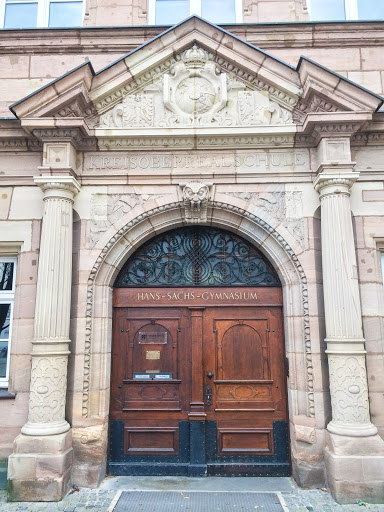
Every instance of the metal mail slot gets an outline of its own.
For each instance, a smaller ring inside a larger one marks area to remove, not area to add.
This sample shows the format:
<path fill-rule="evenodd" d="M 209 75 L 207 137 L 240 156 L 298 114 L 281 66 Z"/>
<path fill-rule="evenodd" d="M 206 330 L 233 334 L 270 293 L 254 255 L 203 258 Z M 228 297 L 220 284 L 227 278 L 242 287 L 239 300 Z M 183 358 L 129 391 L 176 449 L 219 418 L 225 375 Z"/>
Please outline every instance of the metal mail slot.
<path fill-rule="evenodd" d="M 158 374 L 152 373 L 146 373 L 140 372 L 142 373 L 134 373 L 133 375 L 133 379 L 144 380 L 157 380 L 161 379 L 163 380 L 168 379 L 172 379 L 172 373 L 156 373 Z"/>

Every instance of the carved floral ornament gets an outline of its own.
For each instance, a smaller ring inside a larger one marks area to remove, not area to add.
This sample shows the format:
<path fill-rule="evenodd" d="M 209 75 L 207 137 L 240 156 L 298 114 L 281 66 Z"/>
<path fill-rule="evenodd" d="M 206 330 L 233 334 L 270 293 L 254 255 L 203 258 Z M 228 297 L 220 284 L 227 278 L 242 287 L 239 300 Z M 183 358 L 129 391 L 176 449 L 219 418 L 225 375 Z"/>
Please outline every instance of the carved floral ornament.
<path fill-rule="evenodd" d="M 101 116 L 99 128 L 132 128 L 218 126 L 224 127 L 233 126 L 249 126 L 293 124 L 291 111 L 272 99 L 269 91 L 250 87 L 244 80 L 240 80 L 232 73 L 223 72 L 222 67 L 214 60 L 214 56 L 195 44 L 175 59 L 166 73 L 156 73 L 152 80 L 147 82 L 130 94 L 122 94 L 123 100 Z"/>

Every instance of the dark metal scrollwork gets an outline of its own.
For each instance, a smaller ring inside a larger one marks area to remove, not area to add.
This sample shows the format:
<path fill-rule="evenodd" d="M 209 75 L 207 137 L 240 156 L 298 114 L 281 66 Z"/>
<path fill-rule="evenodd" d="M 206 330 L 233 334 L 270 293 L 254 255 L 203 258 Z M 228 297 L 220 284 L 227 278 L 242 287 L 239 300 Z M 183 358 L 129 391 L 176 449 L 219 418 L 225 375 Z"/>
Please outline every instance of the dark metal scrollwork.
<path fill-rule="evenodd" d="M 215 228 L 201 227 L 191 227 L 171 231 L 151 240 L 142 247 L 130 258 L 121 271 L 115 283 L 116 287 L 151 286 L 281 286 L 280 281 L 274 269 L 262 254 L 246 241 L 230 233 Z"/>
<path fill-rule="evenodd" d="M 207 406 L 211 406 L 212 404 L 212 390 L 211 386 L 207 385 L 205 389 L 205 403 Z"/>

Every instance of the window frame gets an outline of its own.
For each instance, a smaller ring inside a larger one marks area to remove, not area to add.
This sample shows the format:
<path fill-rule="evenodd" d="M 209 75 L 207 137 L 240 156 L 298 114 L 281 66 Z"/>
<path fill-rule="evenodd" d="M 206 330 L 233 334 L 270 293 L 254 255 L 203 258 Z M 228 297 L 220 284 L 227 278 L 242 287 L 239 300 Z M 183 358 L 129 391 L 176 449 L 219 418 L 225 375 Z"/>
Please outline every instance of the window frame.
<path fill-rule="evenodd" d="M 82 3 L 82 19 L 84 22 L 85 8 L 86 0 L 21 0 L 17 1 L 9 0 L 0 0 L 0 28 L 4 30 L 5 18 L 5 9 L 7 4 L 37 4 L 37 15 L 36 26 L 32 27 L 28 27 L 28 29 L 39 28 L 72 28 L 70 27 L 49 27 L 49 21 L 50 3 Z M 6 30 L 26 30 L 23 28 L 6 28 Z M 74 25 L 73 28 L 79 27 L 78 25 Z"/>
<path fill-rule="evenodd" d="M 349 21 L 354 20 L 359 21 L 358 10 L 358 4 L 357 0 L 344 0 L 345 16 L 345 20 L 341 20 L 337 19 L 333 21 Z M 317 22 L 321 22 L 322 20 L 314 20 L 313 21 L 311 12 L 312 10 L 312 2 L 315 0 L 309 0 L 308 3 L 308 8 L 310 17 L 310 21 Z M 376 20 L 373 17 L 372 21 Z M 325 21 L 330 21 L 328 20 L 323 20 Z"/>
<path fill-rule="evenodd" d="M 381 268 L 382 274 L 382 278 L 383 284 L 384 286 L 384 246 L 380 251 Z"/>
<path fill-rule="evenodd" d="M 148 0 L 148 25 L 156 25 L 156 0 Z M 189 4 L 190 10 L 189 15 L 191 16 L 195 14 L 201 17 L 201 2 L 205 0 L 189 0 Z M 243 19 L 242 0 L 235 0 L 235 19 L 234 23 L 242 23 Z"/>
<path fill-rule="evenodd" d="M 4 388 L 8 388 L 9 378 L 10 359 L 12 339 L 13 320 L 14 306 L 14 302 L 16 282 L 16 278 L 17 256 L 0 256 L 0 263 L 14 263 L 13 267 L 12 286 L 12 290 L 0 290 L 0 304 L 10 304 L 11 306 L 10 318 L 9 331 L 7 353 L 6 373 L 5 377 L 0 377 L 0 389 Z"/>

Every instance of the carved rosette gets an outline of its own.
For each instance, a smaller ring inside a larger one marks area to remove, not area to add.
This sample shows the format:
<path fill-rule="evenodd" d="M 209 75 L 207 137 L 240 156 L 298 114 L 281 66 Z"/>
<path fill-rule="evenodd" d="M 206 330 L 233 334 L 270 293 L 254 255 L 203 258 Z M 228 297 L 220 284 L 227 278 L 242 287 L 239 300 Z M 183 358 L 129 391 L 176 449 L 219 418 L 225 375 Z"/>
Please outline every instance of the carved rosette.
<path fill-rule="evenodd" d="M 22 433 L 28 435 L 52 435 L 66 432 L 70 427 L 65 418 L 65 409 L 69 339 L 72 261 L 72 208 L 74 196 L 80 188 L 76 180 L 69 176 L 35 177 L 35 181 L 44 191 L 44 212 L 42 226 L 36 300 L 30 391 L 29 414 L 28 421 L 22 429 Z"/>

